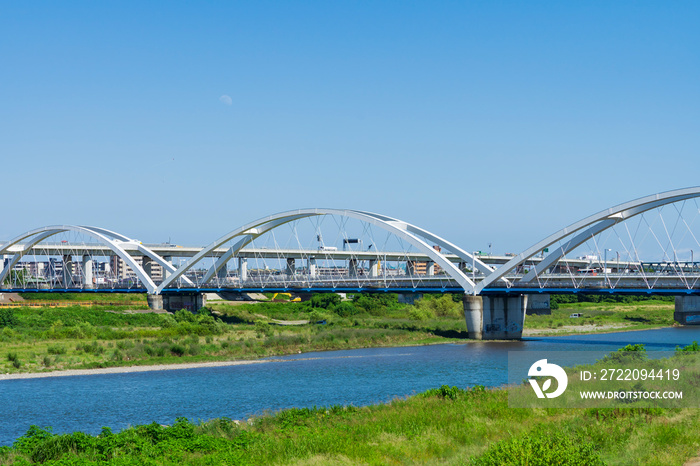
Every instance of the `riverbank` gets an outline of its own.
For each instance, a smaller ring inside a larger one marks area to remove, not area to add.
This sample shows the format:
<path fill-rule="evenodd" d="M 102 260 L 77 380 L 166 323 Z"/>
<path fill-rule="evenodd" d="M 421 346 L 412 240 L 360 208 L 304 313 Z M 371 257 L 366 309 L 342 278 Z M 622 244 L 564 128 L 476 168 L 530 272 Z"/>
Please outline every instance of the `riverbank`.
<path fill-rule="evenodd" d="M 0 448 L 0 464 L 23 465 L 31 462 L 41 464 L 310 464 L 462 464 L 483 465 L 522 464 L 535 458 L 542 464 L 626 465 L 633 464 L 683 465 L 698 454 L 700 443 L 695 434 L 700 426 L 697 409 L 674 408 L 668 409 L 642 407 L 561 409 L 555 408 L 525 409 L 509 408 L 508 398 L 514 390 L 532 393 L 528 383 L 499 389 L 488 389 L 478 386 L 467 389 L 443 386 L 410 397 L 396 398 L 389 403 L 366 406 L 332 406 L 286 410 L 238 421 L 222 418 L 196 423 L 180 418 L 169 427 L 155 423 L 128 428 L 118 433 L 105 428 L 96 436 L 79 433 L 56 435 L 42 428 L 33 427 L 10 448 Z M 569 390 L 578 390 L 583 382 L 569 373 Z M 696 371 L 688 377 L 700 376 Z"/>
<path fill-rule="evenodd" d="M 213 304 L 196 316 L 184 310 L 174 314 L 156 314 L 131 306 L 73 306 L 54 308 L 17 308 L 0 310 L 7 318 L 0 319 L 8 324 L 0 332 L 0 374 L 47 374 L 61 371 L 115 368 L 122 371 L 129 367 L 160 366 L 187 364 L 227 364 L 232 361 L 247 361 L 270 357 L 318 351 L 463 342 L 467 342 L 467 334 L 460 301 L 446 295 L 419 301 L 416 306 L 399 304 L 394 296 L 369 297 L 363 295 L 352 301 L 342 301 L 335 295 L 319 295 L 307 303 Z M 640 330 L 672 325 L 672 302 L 645 301 L 632 304 L 606 303 L 575 303 L 552 311 L 552 316 L 527 316 L 523 336 L 527 337 Z M 279 325 L 288 322 L 311 322 L 304 325 Z M 568 318 L 572 311 L 584 315 L 580 318 Z"/>

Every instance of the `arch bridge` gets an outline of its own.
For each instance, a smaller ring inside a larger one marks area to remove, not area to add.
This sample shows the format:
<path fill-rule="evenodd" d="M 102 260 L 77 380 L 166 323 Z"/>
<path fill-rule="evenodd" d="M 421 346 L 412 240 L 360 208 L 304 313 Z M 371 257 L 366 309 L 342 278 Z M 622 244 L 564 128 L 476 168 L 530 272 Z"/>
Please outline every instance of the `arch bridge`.
<path fill-rule="evenodd" d="M 194 306 L 203 304 L 201 293 L 293 292 L 297 293 L 336 292 L 463 293 L 469 334 L 474 338 L 520 338 L 526 308 L 547 308 L 549 293 L 642 294 L 677 295 L 676 319 L 684 323 L 700 322 L 700 263 L 695 261 L 695 251 L 700 251 L 699 186 L 655 194 L 611 207 L 572 224 L 544 238 L 521 253 L 496 256 L 462 248 L 428 230 L 392 217 L 364 211 L 335 209 L 299 209 L 265 217 L 232 230 L 204 247 L 182 247 L 170 244 L 148 244 L 100 227 L 65 225 L 48 226 L 26 232 L 0 245 L 0 282 L 6 291 L 81 292 L 148 292 L 150 305 L 158 307 L 164 298 L 169 307 L 184 305 L 189 298 Z"/>

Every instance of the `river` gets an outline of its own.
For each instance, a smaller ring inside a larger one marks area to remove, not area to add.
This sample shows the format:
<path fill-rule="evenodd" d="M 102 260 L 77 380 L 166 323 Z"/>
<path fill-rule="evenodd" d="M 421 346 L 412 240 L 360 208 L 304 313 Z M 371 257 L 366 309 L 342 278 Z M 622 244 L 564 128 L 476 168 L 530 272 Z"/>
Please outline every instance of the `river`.
<path fill-rule="evenodd" d="M 684 346 L 700 340 L 700 327 L 684 327 L 616 333 L 552 337 L 532 337 L 512 342 L 476 342 L 393 348 L 378 348 L 309 353 L 290 356 L 270 358 L 270 362 L 262 364 L 145 372 L 7 380 L 0 381 L 0 445 L 10 445 L 32 425 L 51 426 L 56 433 L 79 431 L 97 434 L 104 425 L 117 431 L 129 426 L 154 422 L 171 425 L 177 417 L 184 416 L 194 421 L 222 417 L 245 419 L 253 415 L 286 408 L 320 406 L 339 404 L 368 405 L 424 391 L 444 384 L 464 387 L 476 385 L 499 386 L 507 383 L 508 351 L 612 351 L 631 343 L 644 343 L 648 350 L 674 350 L 677 345 Z"/>

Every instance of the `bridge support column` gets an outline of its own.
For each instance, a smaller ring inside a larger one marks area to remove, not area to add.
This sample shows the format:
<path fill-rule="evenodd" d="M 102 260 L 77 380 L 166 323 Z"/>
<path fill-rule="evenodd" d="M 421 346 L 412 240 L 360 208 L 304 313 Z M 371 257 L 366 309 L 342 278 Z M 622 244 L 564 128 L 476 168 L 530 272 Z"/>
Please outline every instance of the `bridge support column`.
<path fill-rule="evenodd" d="M 415 261 L 410 260 L 406 262 L 406 275 L 410 277 L 411 277 L 415 276 L 416 272 L 416 270 Z"/>
<path fill-rule="evenodd" d="M 172 273 L 168 271 L 166 267 L 163 267 L 163 280 L 167 279 L 171 274 Z M 172 256 L 164 256 L 163 259 L 167 262 L 171 264 L 172 264 Z"/>
<path fill-rule="evenodd" d="M 239 269 L 238 271 L 240 285 L 247 281 L 247 258 L 241 257 L 239 257 Z"/>
<path fill-rule="evenodd" d="M 349 277 L 353 277 L 353 278 L 358 276 L 358 260 L 356 259 L 349 259 L 348 262 L 348 273 Z"/>
<path fill-rule="evenodd" d="M 179 293 L 175 294 L 168 294 L 162 295 L 162 308 L 168 311 L 175 312 L 182 309 L 192 312 L 196 312 L 206 305 L 206 296 L 202 293 Z"/>
<path fill-rule="evenodd" d="M 149 278 L 153 279 L 153 269 L 152 271 L 153 266 L 152 262 L 153 262 L 151 258 L 147 256 L 143 256 L 142 259 L 142 267 L 145 272 Z"/>
<path fill-rule="evenodd" d="M 5 267 L 5 255 L 0 255 L 0 275 L 2 275 L 2 273 Z M 0 282 L 0 289 L 3 289 L 4 287 L 4 281 Z"/>
<path fill-rule="evenodd" d="M 286 275 L 290 276 L 294 276 L 296 271 L 296 260 L 293 258 L 287 258 L 286 261 Z"/>
<path fill-rule="evenodd" d="M 675 296 L 675 305 L 674 320 L 683 325 L 700 325 L 700 296 Z"/>
<path fill-rule="evenodd" d="M 222 285 L 226 284 L 227 280 L 228 270 L 228 265 L 226 262 L 217 272 L 217 279 L 218 285 Z"/>
<path fill-rule="evenodd" d="M 421 299 L 423 295 L 421 294 L 423 293 L 398 293 L 397 298 L 399 303 L 404 304 L 409 304 L 414 305 L 416 300 Z"/>
<path fill-rule="evenodd" d="M 159 310 L 163 310 L 163 295 L 153 295 L 149 294 L 148 296 L 147 294 L 147 302 L 150 309 L 155 311 Z"/>
<path fill-rule="evenodd" d="M 87 255 L 83 255 L 82 260 L 82 280 L 84 289 L 94 289 L 93 278 L 93 260 L 91 256 Z"/>
<path fill-rule="evenodd" d="M 379 271 L 380 266 L 379 261 L 375 259 L 369 261 L 369 276 L 373 278 L 379 277 L 380 273 L 380 269 Z"/>
<path fill-rule="evenodd" d="M 435 274 L 435 265 L 434 261 L 428 261 L 426 264 L 426 275 L 429 276 L 434 276 Z"/>
<path fill-rule="evenodd" d="M 308 268 L 307 266 L 309 277 L 312 278 L 316 278 L 318 275 L 317 264 L 317 260 L 313 257 L 309 257 L 307 260 Z"/>
<path fill-rule="evenodd" d="M 508 295 L 476 296 L 464 295 L 463 302 L 465 317 L 469 338 L 481 340 L 512 340 L 521 338 L 527 305 L 527 295 L 520 295 L 514 296 Z"/>
<path fill-rule="evenodd" d="M 72 272 L 73 264 L 72 260 L 72 256 L 68 255 L 64 255 L 62 259 L 63 259 L 62 272 L 62 284 L 64 288 L 69 288 L 73 286 Z"/>
<path fill-rule="evenodd" d="M 549 294 L 532 294 L 527 296 L 527 306 L 526 315 L 551 315 L 551 309 L 550 298 L 551 298 Z"/>

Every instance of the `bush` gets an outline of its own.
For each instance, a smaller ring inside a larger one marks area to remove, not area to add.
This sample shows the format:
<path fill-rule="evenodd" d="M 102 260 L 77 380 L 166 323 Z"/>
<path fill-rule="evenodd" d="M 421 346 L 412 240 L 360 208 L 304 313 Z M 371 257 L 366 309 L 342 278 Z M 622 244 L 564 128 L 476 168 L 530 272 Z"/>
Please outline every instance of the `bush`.
<path fill-rule="evenodd" d="M 435 317 L 435 315 L 432 310 L 428 309 L 421 309 L 414 307 L 409 310 L 409 316 L 412 320 L 416 320 L 423 321 L 431 319 Z"/>
<path fill-rule="evenodd" d="M 317 294 L 313 295 L 310 301 L 311 307 L 315 308 L 319 308 L 328 309 L 337 305 L 341 303 L 341 299 L 340 296 L 334 293 L 324 293 L 322 294 Z"/>
<path fill-rule="evenodd" d="M 308 316 L 309 322 L 314 323 L 325 320 L 328 321 L 329 319 L 329 315 L 320 311 L 316 310 L 310 312 Z"/>
<path fill-rule="evenodd" d="M 49 345 L 47 349 L 48 353 L 54 355 L 66 354 L 67 350 L 64 346 L 60 345 Z"/>
<path fill-rule="evenodd" d="M 602 360 L 602 362 L 625 362 L 646 360 L 648 358 L 644 344 L 629 344 L 622 348 L 605 356 Z"/>
<path fill-rule="evenodd" d="M 14 313 L 13 309 L 0 309 L 0 328 L 4 327 L 8 327 L 10 328 L 14 327 L 18 324 L 18 320 Z"/>
<path fill-rule="evenodd" d="M 697 341 L 692 341 L 694 342 L 690 345 L 686 346 L 682 348 L 679 346 L 676 347 L 676 351 L 677 353 L 690 352 L 696 352 L 700 351 L 700 346 Z"/>
<path fill-rule="evenodd" d="M 187 309 L 182 309 L 177 311 L 174 315 L 174 319 L 179 323 L 185 322 L 194 323 L 196 320 L 196 316 L 192 313 L 186 310 Z"/>
<path fill-rule="evenodd" d="M 463 304 L 455 302 L 450 294 L 446 294 L 438 297 L 426 296 L 416 301 L 415 306 L 421 310 L 427 310 L 431 312 L 436 316 L 441 317 L 460 317 L 463 312 Z"/>
<path fill-rule="evenodd" d="M 172 328 L 173 327 L 177 325 L 177 322 L 173 316 L 169 314 L 164 314 L 166 315 L 162 315 L 160 325 L 162 329 Z"/>
<path fill-rule="evenodd" d="M 429 397 L 434 396 L 448 399 L 455 400 L 466 392 L 466 391 L 455 386 L 442 385 L 441 387 L 428 390 L 424 392 L 424 396 Z"/>
<path fill-rule="evenodd" d="M 342 302 L 331 309 L 336 314 L 342 317 L 348 317 L 356 315 L 362 311 L 349 302 Z"/>
<path fill-rule="evenodd" d="M 573 435 L 569 436 L 559 432 L 549 432 L 541 430 L 524 436 L 503 440 L 492 445 L 481 456 L 472 459 L 471 464 L 482 466 L 521 465 L 536 466 L 561 465 L 601 465 L 605 464 L 600 458 L 593 444 L 578 436 Z"/>
<path fill-rule="evenodd" d="M 274 334 L 274 330 L 272 328 L 269 323 L 262 321 L 256 321 L 255 324 L 255 330 L 258 336 L 259 337 L 266 336 L 268 337 L 273 335 Z"/>

